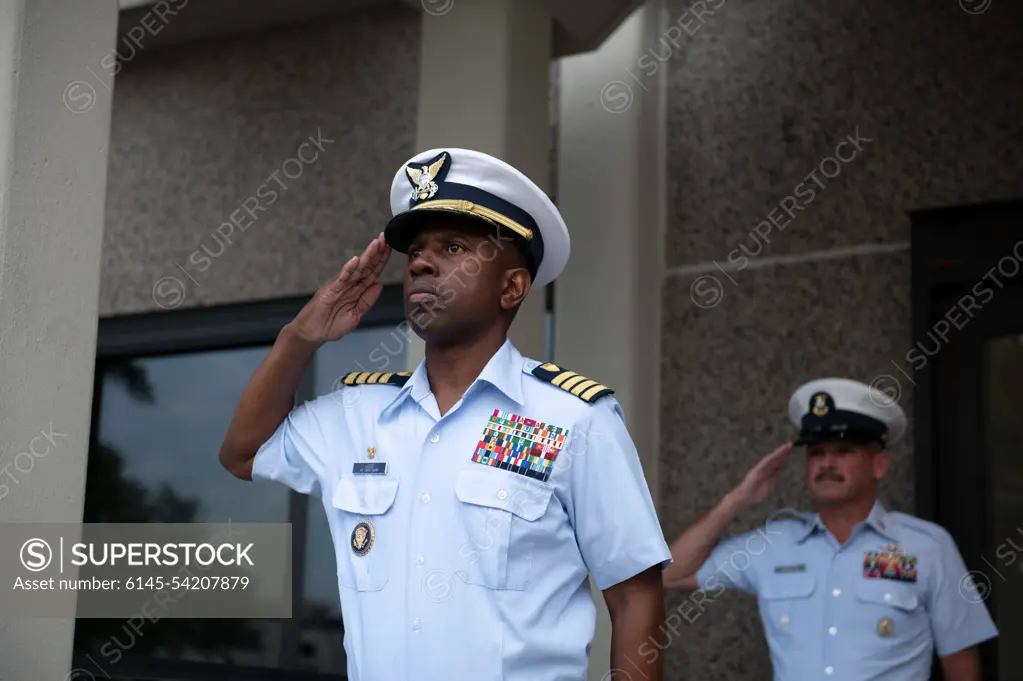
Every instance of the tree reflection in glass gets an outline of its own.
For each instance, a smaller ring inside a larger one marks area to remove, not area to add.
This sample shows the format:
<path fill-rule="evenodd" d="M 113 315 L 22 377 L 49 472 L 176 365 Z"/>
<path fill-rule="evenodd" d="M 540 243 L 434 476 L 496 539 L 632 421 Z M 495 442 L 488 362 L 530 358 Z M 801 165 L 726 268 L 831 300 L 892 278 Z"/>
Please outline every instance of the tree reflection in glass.
<path fill-rule="evenodd" d="M 220 437 L 244 384 L 246 370 L 251 372 L 266 353 L 265 348 L 136 360 L 118 360 L 99 363 L 101 412 L 88 460 L 84 522 L 157 523 L 287 521 L 286 493 L 269 494 L 264 486 L 250 488 L 219 469 L 216 455 Z M 270 666 L 277 665 L 280 640 L 280 623 L 237 619 L 161 619 L 157 621 L 110 619 L 80 619 L 76 621 L 75 650 L 90 653 L 100 665 L 114 667 L 124 657 L 149 657 Z M 249 512 L 252 507 L 278 511 L 270 515 Z M 212 477 L 214 484 L 199 485 Z"/>

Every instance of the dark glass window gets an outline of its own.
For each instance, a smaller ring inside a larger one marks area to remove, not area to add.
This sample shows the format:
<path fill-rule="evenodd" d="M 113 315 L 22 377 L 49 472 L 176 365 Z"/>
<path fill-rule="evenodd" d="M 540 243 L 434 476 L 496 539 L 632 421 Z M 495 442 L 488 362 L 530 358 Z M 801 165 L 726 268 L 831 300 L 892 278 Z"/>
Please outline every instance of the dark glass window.
<path fill-rule="evenodd" d="M 1023 335 L 1014 334 L 987 340 L 984 348 L 987 362 L 988 392 L 986 401 L 988 405 L 987 426 L 991 488 L 989 502 L 994 541 L 998 543 L 992 555 L 984 557 L 987 564 L 983 573 L 990 583 L 981 586 L 994 587 L 993 609 L 997 613 L 999 636 L 997 640 L 998 679 L 1023 679 L 1023 650 L 1017 643 L 1023 639 L 1023 574 L 1023 562 L 1020 555 L 1023 551 L 1023 456 L 1023 422 L 1019 417 L 1018 407 L 1023 399 Z"/>
<path fill-rule="evenodd" d="M 76 678 L 216 680 L 220 679 L 320 679 L 344 678 L 346 665 L 335 559 L 322 501 L 300 495 L 277 483 L 239 481 L 220 466 L 217 454 L 237 402 L 249 378 L 268 353 L 282 325 L 306 302 L 299 300 L 212 310 L 101 320 L 84 515 L 85 522 L 291 522 L 293 527 L 294 609 L 290 620 L 198 619 L 164 619 L 132 625 L 124 620 L 77 619 L 75 637 Z M 397 328 L 402 319 L 399 293 L 390 288 L 359 329 L 339 342 L 323 346 L 312 362 L 295 400 L 302 401 L 330 392 L 344 373 L 362 368 L 404 370 L 406 339 Z"/>
<path fill-rule="evenodd" d="M 218 464 L 217 451 L 245 383 L 268 352 L 267 346 L 160 357 L 128 358 L 100 362 L 97 367 L 100 399 L 97 437 L 89 455 L 84 522 L 289 522 L 289 490 L 279 485 L 238 481 Z M 120 620 L 80 619 L 76 627 L 76 646 L 95 650 L 97 662 L 118 662 L 127 655 L 270 666 L 278 665 L 282 623 L 274 621 L 167 619 L 141 625 L 138 632 Z"/>

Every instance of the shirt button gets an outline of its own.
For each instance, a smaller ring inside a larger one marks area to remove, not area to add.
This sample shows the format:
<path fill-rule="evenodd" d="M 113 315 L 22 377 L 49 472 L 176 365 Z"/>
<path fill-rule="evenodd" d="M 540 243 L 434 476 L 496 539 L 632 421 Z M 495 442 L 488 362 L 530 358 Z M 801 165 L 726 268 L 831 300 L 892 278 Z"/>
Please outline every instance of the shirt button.
<path fill-rule="evenodd" d="M 507 498 L 507 494 L 506 490 L 502 489 L 497 492 L 497 496 L 499 500 L 504 500 Z"/>
<path fill-rule="evenodd" d="M 886 593 L 884 596 L 884 600 L 885 602 L 889 602 L 892 600 L 892 596 L 890 593 Z"/>
<path fill-rule="evenodd" d="M 835 588 L 832 592 L 833 597 L 837 597 L 841 595 L 841 589 L 837 588 Z"/>
<path fill-rule="evenodd" d="M 438 433 L 434 433 L 429 440 L 433 443 L 437 443 L 440 439 L 440 435 Z"/>
<path fill-rule="evenodd" d="M 416 618 L 412 620 L 411 624 L 411 628 L 414 630 L 419 630 L 421 626 L 421 620 L 418 618 Z"/>
<path fill-rule="evenodd" d="M 789 616 L 786 614 L 787 615 L 782 615 L 780 619 L 780 622 L 782 626 L 787 626 L 790 620 Z"/>
<path fill-rule="evenodd" d="M 837 633 L 837 629 L 834 625 L 828 629 L 828 633 L 832 636 L 835 636 Z"/>
<path fill-rule="evenodd" d="M 431 497 L 429 493 L 424 493 L 421 497 L 422 502 L 425 503 L 429 503 L 431 499 Z"/>
<path fill-rule="evenodd" d="M 416 565 L 422 565 L 426 562 L 424 557 L 420 555 L 415 560 Z"/>
<path fill-rule="evenodd" d="M 833 667 L 829 666 L 824 669 L 824 673 L 829 676 L 833 674 L 834 670 Z"/>

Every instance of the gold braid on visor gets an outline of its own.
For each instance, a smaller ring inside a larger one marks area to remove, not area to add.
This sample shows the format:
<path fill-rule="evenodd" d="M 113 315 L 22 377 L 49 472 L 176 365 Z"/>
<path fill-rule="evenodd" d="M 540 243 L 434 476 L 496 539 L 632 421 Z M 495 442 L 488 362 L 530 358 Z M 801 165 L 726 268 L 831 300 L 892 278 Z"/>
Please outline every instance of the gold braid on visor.
<path fill-rule="evenodd" d="M 413 210 L 425 209 L 446 210 L 462 213 L 480 217 L 507 228 L 527 240 L 532 240 L 533 236 L 532 230 L 498 212 L 467 200 L 445 199 L 438 199 L 421 203 L 413 207 Z"/>

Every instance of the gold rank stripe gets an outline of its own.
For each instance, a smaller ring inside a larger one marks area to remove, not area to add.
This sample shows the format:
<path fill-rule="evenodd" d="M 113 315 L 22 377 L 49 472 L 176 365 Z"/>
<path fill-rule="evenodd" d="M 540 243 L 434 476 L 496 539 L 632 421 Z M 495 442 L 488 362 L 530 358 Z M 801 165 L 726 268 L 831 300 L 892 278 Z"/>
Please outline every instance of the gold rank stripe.
<path fill-rule="evenodd" d="M 569 387 L 564 385 L 565 381 L 577 376 L 578 376 L 575 372 L 569 371 L 565 371 L 555 378 L 552 382 L 553 385 L 567 389 Z"/>
<path fill-rule="evenodd" d="M 592 386 L 598 385 L 596 381 L 590 379 L 586 379 L 572 387 L 570 391 L 573 395 L 580 396 L 583 392 L 589 390 Z"/>
<path fill-rule="evenodd" d="M 607 386 L 601 384 L 597 384 L 592 387 L 586 390 L 580 397 L 585 400 L 589 401 L 598 393 L 605 390 L 608 390 Z"/>
<path fill-rule="evenodd" d="M 571 392 L 576 395 L 579 395 L 575 390 L 580 386 L 584 385 L 591 380 L 583 376 L 576 374 L 578 375 L 573 376 L 562 383 L 560 387 Z M 590 382 L 591 385 L 596 382 Z"/>

